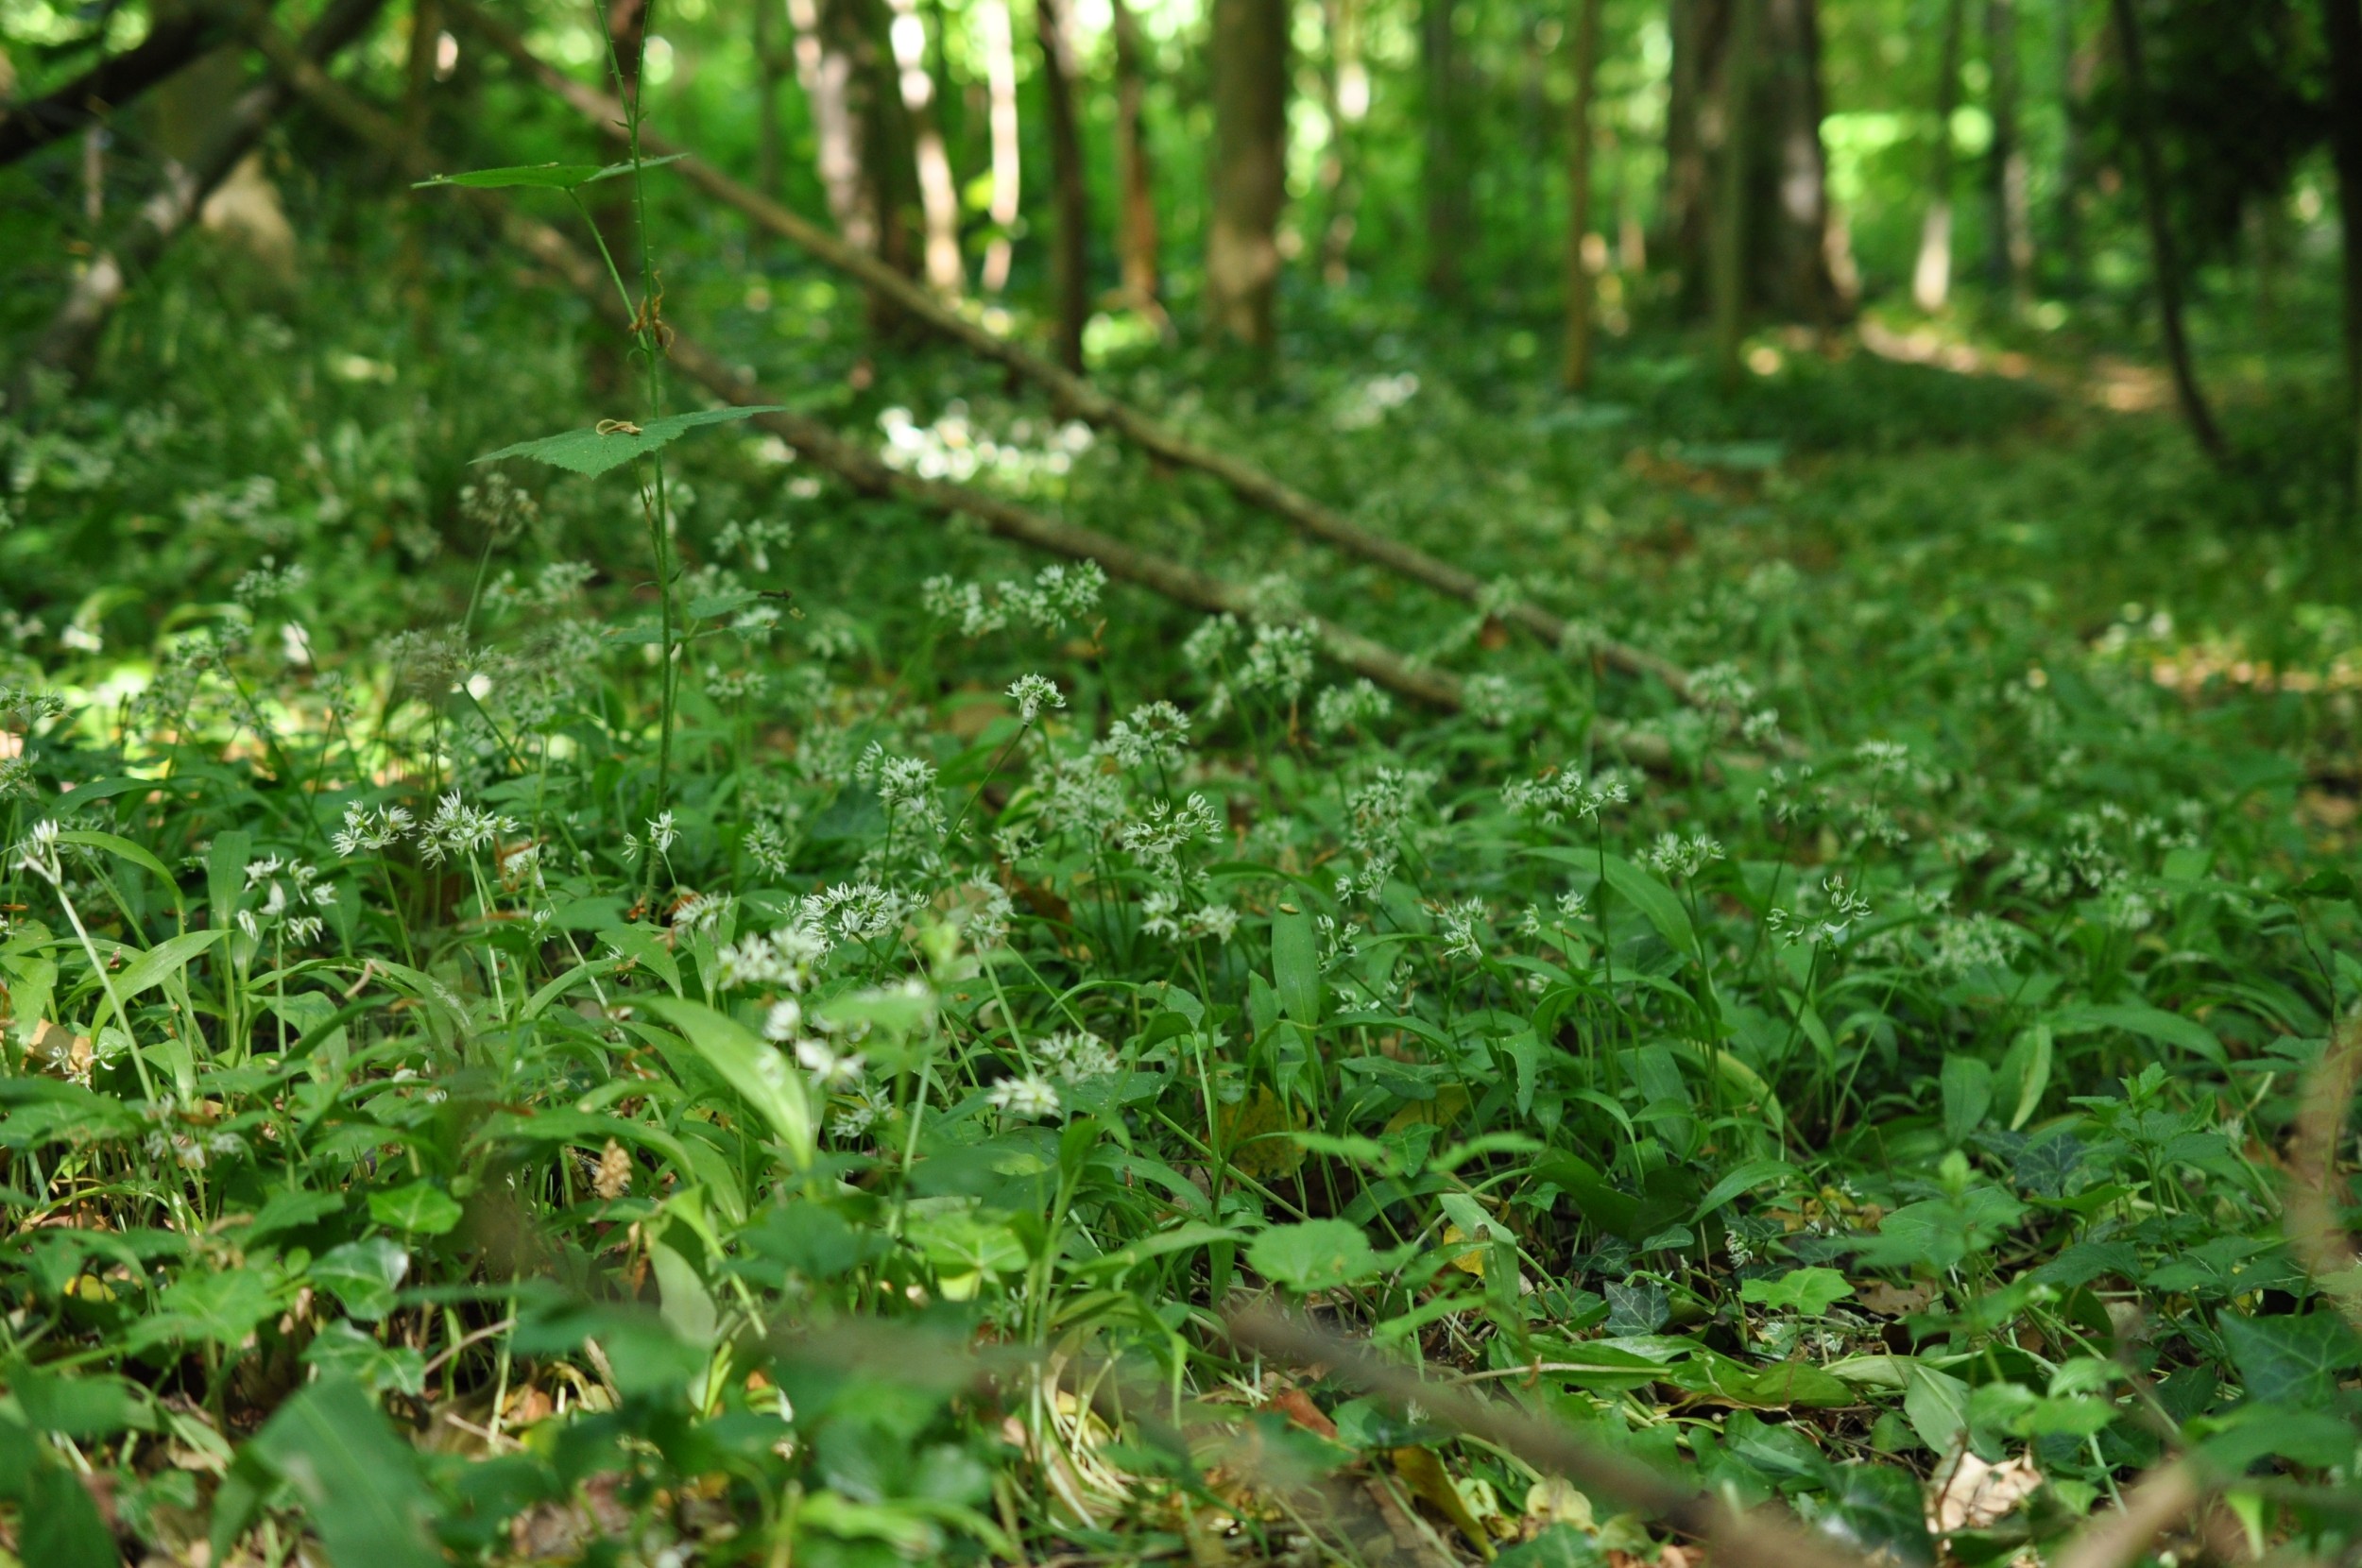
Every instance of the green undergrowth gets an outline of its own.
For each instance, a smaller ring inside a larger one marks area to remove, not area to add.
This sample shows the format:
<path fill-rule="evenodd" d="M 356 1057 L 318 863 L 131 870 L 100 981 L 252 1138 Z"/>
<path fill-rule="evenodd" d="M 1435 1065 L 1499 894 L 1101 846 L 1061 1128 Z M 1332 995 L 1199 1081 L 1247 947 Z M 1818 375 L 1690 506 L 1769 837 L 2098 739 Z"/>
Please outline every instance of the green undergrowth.
<path fill-rule="evenodd" d="M 1644 1523 L 1421 1417 L 1232 1347 L 1224 1308 L 1277 1304 L 1744 1501 L 1781 1495 L 1842 1542 L 1927 1565 L 1988 1562 L 2059 1538 L 2170 1449 L 2201 1455 L 2257 1549 L 2349 1545 L 2358 1342 L 2283 1246 L 2277 1150 L 2308 1070 L 2360 985 L 2352 871 L 2361 638 L 2336 562 L 2304 527 L 2221 526 L 2176 431 L 2003 382 L 1801 354 L 1725 406 L 1669 341 L 1615 351 L 1600 400 L 1570 404 L 1497 356 L 1369 309 L 1255 385 L 1139 357 L 1109 378 L 1174 420 L 1564 613 L 1698 670 L 1699 707 L 1326 554 L 922 349 L 878 355 L 759 274 L 699 282 L 740 300 L 717 330 L 788 395 L 899 455 L 1257 584 L 1258 617 L 1213 622 L 838 487 L 729 423 L 666 450 L 682 634 L 669 762 L 642 486 L 471 456 L 640 406 L 613 391 L 544 414 L 581 359 L 566 308 L 484 292 L 421 339 L 390 283 L 375 311 L 317 294 L 231 316 L 170 272 L 122 325 L 110 374 L 1 435 L 0 1014 L 5 1020 L 0 1495 L 26 1561 L 267 1561 L 846 1562 L 1434 1556 L 1559 1563 L 1655 1550 Z M 1472 710 L 1441 719 L 1328 668 L 1298 621 L 1326 613 L 1466 675 Z M 1599 741 L 1596 715 L 1664 735 L 1676 760 L 1652 775 Z M 1986 1508 L 1936 1506 L 1971 1465 L 2005 1467 Z"/>

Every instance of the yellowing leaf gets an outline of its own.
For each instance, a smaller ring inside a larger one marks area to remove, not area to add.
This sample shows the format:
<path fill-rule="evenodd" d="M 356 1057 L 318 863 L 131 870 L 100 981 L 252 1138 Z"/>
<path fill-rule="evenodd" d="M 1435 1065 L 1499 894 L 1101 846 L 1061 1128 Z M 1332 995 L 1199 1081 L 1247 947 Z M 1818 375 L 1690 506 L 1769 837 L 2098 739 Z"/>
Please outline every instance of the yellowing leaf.
<path fill-rule="evenodd" d="M 1439 1457 L 1432 1450 L 1422 1447 L 1404 1447 L 1394 1450 L 1392 1456 L 1395 1471 L 1415 1496 L 1436 1509 L 1460 1531 L 1487 1561 L 1495 1556 L 1491 1536 L 1452 1480 Z"/>
<path fill-rule="evenodd" d="M 1387 1122 L 1384 1131 L 1394 1133 L 1423 1121 L 1442 1127 L 1453 1125 L 1466 1113 L 1470 1102 L 1466 1091 L 1456 1084 L 1441 1085 L 1432 1100 L 1412 1100 L 1402 1106 Z"/>
<path fill-rule="evenodd" d="M 1524 1502 L 1524 1512 L 1545 1527 L 1557 1523 L 1588 1532 L 1594 1526 L 1594 1516 L 1589 1498 L 1563 1477 L 1549 1476 L 1529 1488 Z"/>
<path fill-rule="evenodd" d="M 1304 1163 L 1306 1150 L 1290 1135 L 1302 1130 L 1307 1123 L 1302 1109 L 1286 1104 L 1267 1087 L 1258 1086 L 1249 1097 L 1235 1106 L 1224 1106 L 1219 1114 L 1221 1144 L 1232 1167 L 1254 1180 L 1266 1181 L 1293 1174 Z"/>

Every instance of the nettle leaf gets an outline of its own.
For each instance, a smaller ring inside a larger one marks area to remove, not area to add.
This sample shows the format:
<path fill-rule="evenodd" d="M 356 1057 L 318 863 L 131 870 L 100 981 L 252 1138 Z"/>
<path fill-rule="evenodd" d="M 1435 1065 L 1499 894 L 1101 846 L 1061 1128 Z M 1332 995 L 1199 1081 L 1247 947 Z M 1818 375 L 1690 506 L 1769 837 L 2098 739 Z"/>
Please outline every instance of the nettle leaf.
<path fill-rule="evenodd" d="M 456 187 L 483 190 L 526 188 L 570 191 L 634 172 L 635 165 L 628 161 L 606 165 L 560 163 L 503 167 L 439 176 L 415 182 L 412 188 Z M 645 170 L 673 162 L 687 155 L 677 154 L 642 160 L 636 167 Z"/>
<path fill-rule="evenodd" d="M 525 457 L 585 475 L 597 476 L 668 445 L 690 430 L 711 424 L 742 420 L 762 413 L 786 412 L 784 405 L 762 405 L 711 410 L 665 417 L 640 425 L 627 420 L 607 420 L 598 425 L 518 443 L 477 457 L 472 463 L 482 464 L 512 457 Z"/>
<path fill-rule="evenodd" d="M 1356 1283 L 1377 1272 L 1380 1262 L 1360 1227 L 1344 1219 L 1325 1219 L 1272 1227 L 1258 1235 L 1247 1249 L 1247 1263 L 1264 1277 L 1300 1294 Z"/>
<path fill-rule="evenodd" d="M 1821 1266 L 1792 1270 L 1776 1280 L 1758 1278 L 1746 1280 L 1741 1286 L 1741 1300 L 1809 1317 L 1824 1316 L 1830 1306 L 1851 1295 L 1853 1287 L 1840 1272 Z"/>

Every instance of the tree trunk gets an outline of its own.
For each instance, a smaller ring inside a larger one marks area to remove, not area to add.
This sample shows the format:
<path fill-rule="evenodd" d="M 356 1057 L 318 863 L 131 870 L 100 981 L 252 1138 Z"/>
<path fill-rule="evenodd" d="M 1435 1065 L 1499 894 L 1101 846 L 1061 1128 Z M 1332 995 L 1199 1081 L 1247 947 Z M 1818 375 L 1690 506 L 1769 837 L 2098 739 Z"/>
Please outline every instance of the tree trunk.
<path fill-rule="evenodd" d="M 988 92 L 991 189 L 988 215 L 995 228 L 983 263 L 982 284 L 986 293 L 997 295 L 1006 287 L 1013 261 L 1014 231 L 1020 214 L 1020 143 L 1013 34 L 1007 0 L 979 0 L 975 11 L 979 45 L 984 55 Z"/>
<path fill-rule="evenodd" d="M 1993 134 L 1986 165 L 1991 228 L 1987 267 L 1995 293 L 2008 298 L 2013 310 L 2026 297 L 2034 257 L 2028 215 L 2027 158 L 2020 134 L 2017 42 L 2015 0 L 1986 0 L 1985 16 Z"/>
<path fill-rule="evenodd" d="M 902 107 L 911 137 L 924 228 L 924 269 L 929 284 L 948 297 L 957 298 L 965 288 L 965 272 L 960 247 L 959 197 L 937 112 L 934 78 L 928 69 L 926 26 L 917 10 L 916 0 L 888 0 L 893 13 L 889 35 Z"/>
<path fill-rule="evenodd" d="M 2053 0 L 2055 70 L 2062 123 L 2062 131 L 2054 213 L 2056 241 L 2063 286 L 2071 293 L 2080 289 L 2082 257 L 2080 202 L 2081 179 L 2080 119 L 2081 86 L 2076 20 L 2079 0 Z"/>
<path fill-rule="evenodd" d="M 1599 56 L 1602 0 L 1578 0 L 1573 34 L 1574 94 L 1570 115 L 1568 156 L 1568 248 L 1566 266 L 1568 298 L 1563 382 L 1569 393 L 1587 393 L 1591 382 L 1595 286 L 1586 251 L 1591 233 L 1594 155 L 1592 120 Z"/>
<path fill-rule="evenodd" d="M 1133 308 L 1161 318 L 1158 219 L 1155 201 L 1153 171 L 1144 125 L 1145 69 L 1137 18 L 1127 0 L 1111 0 L 1116 71 L 1117 111 L 1116 131 L 1119 196 L 1118 244 L 1121 287 Z"/>
<path fill-rule="evenodd" d="M 1440 298 L 1456 299 L 1463 287 L 1463 250 L 1468 240 L 1467 170 L 1463 167 L 1458 52 L 1455 26 L 1456 0 L 1421 0 L 1422 58 L 1426 96 L 1422 172 L 1427 246 L 1426 279 L 1428 289 Z"/>
<path fill-rule="evenodd" d="M 1216 334 L 1267 351 L 1275 342 L 1275 293 L 1280 268 L 1275 229 L 1286 198 L 1284 163 L 1289 77 L 1289 8 L 1287 0 L 1214 0 L 1212 40 L 1214 149 L 1206 282 L 1209 323 Z"/>
<path fill-rule="evenodd" d="M 1080 134 L 1073 94 L 1075 73 L 1070 21 L 1065 0 L 1036 0 L 1037 33 L 1044 65 L 1044 92 L 1051 150 L 1053 191 L 1056 223 L 1052 261 L 1053 329 L 1056 356 L 1065 368 L 1079 373 L 1083 368 L 1083 333 L 1088 316 L 1087 268 L 1088 213 Z"/>
<path fill-rule="evenodd" d="M 776 37 L 780 0 L 755 0 L 753 40 L 757 78 L 757 118 L 758 139 L 757 187 L 775 199 L 782 194 L 783 148 L 778 100 L 782 77 L 780 55 Z"/>
<path fill-rule="evenodd" d="M 1323 0 L 1324 28 L 1329 50 L 1322 78 L 1330 136 L 1320 174 L 1326 203 L 1320 251 L 1321 276 L 1330 285 L 1343 283 L 1348 276 L 1351 244 L 1357 229 L 1361 184 L 1357 131 L 1367 114 L 1370 94 L 1368 72 L 1360 53 L 1358 0 Z"/>
<path fill-rule="evenodd" d="M 1935 133 L 1931 152 L 1928 200 L 1913 278 L 1913 300 L 1922 312 L 1940 311 L 1947 301 L 1951 282 L 1953 213 L 1952 191 L 1954 160 L 1952 122 L 1957 111 L 1963 39 L 1965 0 L 1947 0 L 1935 94 Z"/>
<path fill-rule="evenodd" d="M 2162 332 L 2182 412 L 2200 448 L 2218 460 L 2227 459 L 2228 450 L 2198 383 L 2184 328 L 2180 261 L 2167 203 L 2166 184 L 2150 95 L 2143 41 L 2133 0 L 2112 0 L 2111 8 L 2121 60 L 2131 136 L 2138 163 L 2153 260 L 2154 283 Z"/>
<path fill-rule="evenodd" d="M 1841 315 L 1847 301 L 1833 274 L 1825 163 L 1820 132 L 1823 114 L 1817 5 L 1811 0 L 1755 0 L 1753 74 L 1746 93 L 1747 123 L 1737 128 L 1726 125 L 1727 68 L 1737 21 L 1736 0 L 1676 0 L 1672 100 L 1669 107 L 1663 242 L 1679 270 L 1682 304 L 1689 315 L 1712 315 L 1715 208 L 1722 198 L 1726 152 L 1737 148 L 1747 226 L 1741 244 L 1744 300 L 1775 315 L 1822 325 Z"/>
<path fill-rule="evenodd" d="M 2345 367 L 2357 440 L 2355 476 L 2357 504 L 2362 504 L 2362 10 L 2353 0 L 2323 0 L 2324 36 L 2330 59 L 2329 100 L 2332 147 L 2337 179 L 2342 252 L 2342 290 Z"/>
<path fill-rule="evenodd" d="M 1745 315 L 1745 253 L 1748 224 L 1749 97 L 1756 53 L 1759 0 L 1734 0 L 1717 116 L 1723 128 L 1712 236 L 1711 279 L 1714 355 L 1719 382 L 1726 393 L 1737 389 L 1743 370 L 1739 353 Z"/>
<path fill-rule="evenodd" d="M 785 0 L 795 34 L 795 64 L 813 132 L 815 167 L 832 220 L 842 237 L 863 250 L 876 252 L 876 237 L 871 204 L 864 197 L 859 137 L 853 116 L 852 60 L 830 48 L 823 30 L 820 0 Z"/>

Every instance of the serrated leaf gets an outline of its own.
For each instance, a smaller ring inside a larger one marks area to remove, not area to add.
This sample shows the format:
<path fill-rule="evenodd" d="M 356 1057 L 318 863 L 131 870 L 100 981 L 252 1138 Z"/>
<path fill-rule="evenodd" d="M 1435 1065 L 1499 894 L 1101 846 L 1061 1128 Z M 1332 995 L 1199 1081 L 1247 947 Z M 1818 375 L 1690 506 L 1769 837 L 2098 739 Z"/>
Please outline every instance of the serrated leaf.
<path fill-rule="evenodd" d="M 527 188 L 569 191 L 631 173 L 635 166 L 630 161 L 604 165 L 559 163 L 503 167 L 436 176 L 414 183 L 413 188 L 456 187 L 483 190 Z M 637 167 L 644 170 L 676 162 L 686 154 L 673 154 L 659 158 L 642 159 Z"/>
<path fill-rule="evenodd" d="M 710 410 L 665 417 L 641 424 L 619 420 L 605 421 L 600 425 L 518 443 L 472 459 L 476 465 L 512 457 L 524 457 L 590 476 L 602 474 L 667 445 L 691 430 L 711 424 L 740 420 L 759 414 L 786 411 L 784 405 L 764 405 Z"/>

